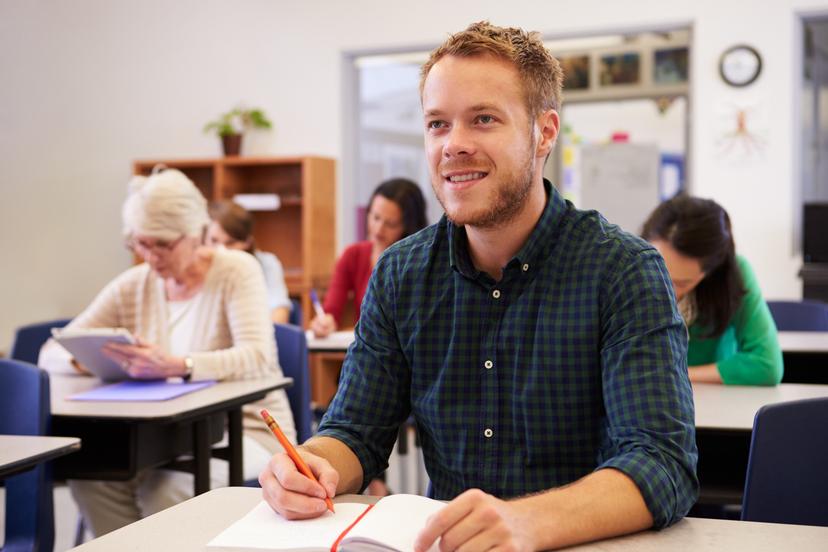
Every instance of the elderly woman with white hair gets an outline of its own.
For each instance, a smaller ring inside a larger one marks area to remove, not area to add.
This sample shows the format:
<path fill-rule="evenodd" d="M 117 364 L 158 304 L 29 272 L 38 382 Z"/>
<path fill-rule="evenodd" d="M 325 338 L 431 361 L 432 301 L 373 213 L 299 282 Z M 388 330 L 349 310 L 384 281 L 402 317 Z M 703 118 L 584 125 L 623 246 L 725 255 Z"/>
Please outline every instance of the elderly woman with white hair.
<path fill-rule="evenodd" d="M 159 378 L 180 376 L 193 380 L 224 380 L 281 374 L 262 272 L 255 258 L 242 251 L 213 249 L 202 243 L 209 220 L 205 198 L 185 175 L 176 170 L 165 170 L 148 177 L 134 177 L 123 210 L 123 224 L 129 248 L 146 261 L 127 270 L 110 282 L 84 311 L 69 324 L 72 328 L 124 327 L 140 338 L 137 345 L 108 345 L 103 352 L 121 364 L 133 378 Z M 129 481 L 68 481 L 88 527 L 97 537 L 193 496 L 193 475 L 169 470 L 148 470 Z M 271 392 L 264 400 L 244 408 L 244 478 L 255 478 L 279 446 L 256 412 L 267 407 L 291 440 L 295 441 L 294 423 L 284 390 Z M 50 340 L 41 351 L 40 364 L 52 372 L 85 372 L 62 347 Z M 227 483 L 227 463 L 214 459 L 210 465 L 215 487 Z"/>

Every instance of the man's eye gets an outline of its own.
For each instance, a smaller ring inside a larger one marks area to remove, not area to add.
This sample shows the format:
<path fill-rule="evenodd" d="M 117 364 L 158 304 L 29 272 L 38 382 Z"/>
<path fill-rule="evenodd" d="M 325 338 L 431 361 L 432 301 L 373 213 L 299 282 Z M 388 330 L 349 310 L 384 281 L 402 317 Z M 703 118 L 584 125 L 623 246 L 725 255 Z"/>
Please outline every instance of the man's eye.
<path fill-rule="evenodd" d="M 426 126 L 430 129 L 438 129 L 443 127 L 445 122 L 437 120 L 433 120 L 435 121 L 429 121 Z"/>
<path fill-rule="evenodd" d="M 481 115 L 478 117 L 478 121 L 484 124 L 489 124 L 495 122 L 495 120 L 493 116 L 489 115 Z"/>

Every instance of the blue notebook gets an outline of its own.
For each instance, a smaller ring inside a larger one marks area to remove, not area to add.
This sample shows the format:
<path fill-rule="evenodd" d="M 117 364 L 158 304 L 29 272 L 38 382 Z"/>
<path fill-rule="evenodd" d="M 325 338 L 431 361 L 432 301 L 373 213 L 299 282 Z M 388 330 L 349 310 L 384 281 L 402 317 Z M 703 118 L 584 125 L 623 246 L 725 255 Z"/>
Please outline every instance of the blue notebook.
<path fill-rule="evenodd" d="M 130 380 L 100 387 L 68 397 L 69 400 L 86 401 L 160 401 L 167 400 L 214 385 L 217 381 L 182 382 L 178 383 L 161 380 L 145 381 Z"/>

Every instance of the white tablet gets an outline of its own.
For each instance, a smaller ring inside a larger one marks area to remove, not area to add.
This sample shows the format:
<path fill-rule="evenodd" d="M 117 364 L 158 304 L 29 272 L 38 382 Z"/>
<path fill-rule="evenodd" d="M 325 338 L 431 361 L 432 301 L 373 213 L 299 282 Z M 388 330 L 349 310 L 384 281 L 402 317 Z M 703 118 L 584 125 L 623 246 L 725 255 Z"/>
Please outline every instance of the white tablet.
<path fill-rule="evenodd" d="M 136 340 L 130 332 L 123 328 L 68 328 L 64 329 L 52 328 L 52 337 L 71 353 L 75 359 L 93 374 L 105 381 L 116 381 L 130 379 L 128 375 L 117 362 L 110 359 L 101 352 L 101 348 L 106 344 L 111 342 L 129 344 L 135 344 Z"/>

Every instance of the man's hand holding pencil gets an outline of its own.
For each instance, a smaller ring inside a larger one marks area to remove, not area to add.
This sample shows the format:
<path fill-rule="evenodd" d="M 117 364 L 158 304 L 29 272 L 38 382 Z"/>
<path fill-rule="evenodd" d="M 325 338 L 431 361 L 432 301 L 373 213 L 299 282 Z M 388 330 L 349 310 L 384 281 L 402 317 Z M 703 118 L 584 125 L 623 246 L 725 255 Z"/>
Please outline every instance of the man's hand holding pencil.
<path fill-rule="evenodd" d="M 320 516 L 327 510 L 335 511 L 331 500 L 335 495 L 340 476 L 327 460 L 303 450 L 294 448 L 281 431 L 277 423 L 264 409 L 261 414 L 272 431 L 287 452 L 274 454 L 267 468 L 259 475 L 259 482 L 263 490 L 263 497 L 273 509 L 288 520 L 314 518 Z"/>

